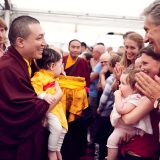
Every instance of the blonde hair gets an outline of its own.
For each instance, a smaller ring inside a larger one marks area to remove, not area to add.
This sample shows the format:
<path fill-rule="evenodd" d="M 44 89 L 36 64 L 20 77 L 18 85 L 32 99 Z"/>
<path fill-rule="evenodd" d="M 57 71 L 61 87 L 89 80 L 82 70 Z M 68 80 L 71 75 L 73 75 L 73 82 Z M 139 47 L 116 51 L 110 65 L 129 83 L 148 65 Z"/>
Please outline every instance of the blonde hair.
<path fill-rule="evenodd" d="M 135 32 L 133 33 L 131 33 L 126 36 L 125 39 L 129 39 L 135 42 L 136 42 L 137 45 L 139 50 L 144 46 L 144 44 L 143 37 L 139 34 Z M 122 55 L 122 58 L 120 63 L 126 68 L 130 65 L 131 65 L 131 61 L 127 59 L 126 53 Z"/>

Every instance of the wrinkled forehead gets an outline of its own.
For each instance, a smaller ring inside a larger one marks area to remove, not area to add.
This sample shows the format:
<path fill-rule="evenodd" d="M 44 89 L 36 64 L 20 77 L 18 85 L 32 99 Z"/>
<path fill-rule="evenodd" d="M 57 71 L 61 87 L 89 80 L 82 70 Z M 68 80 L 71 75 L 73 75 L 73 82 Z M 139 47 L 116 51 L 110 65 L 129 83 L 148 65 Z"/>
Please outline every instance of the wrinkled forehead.
<path fill-rule="evenodd" d="M 150 28 L 157 25 L 155 23 L 154 20 L 151 15 L 148 15 L 144 17 L 144 28 L 145 30 Z"/>
<path fill-rule="evenodd" d="M 79 47 L 81 46 L 81 43 L 77 41 L 72 41 L 70 44 L 70 46 Z"/>

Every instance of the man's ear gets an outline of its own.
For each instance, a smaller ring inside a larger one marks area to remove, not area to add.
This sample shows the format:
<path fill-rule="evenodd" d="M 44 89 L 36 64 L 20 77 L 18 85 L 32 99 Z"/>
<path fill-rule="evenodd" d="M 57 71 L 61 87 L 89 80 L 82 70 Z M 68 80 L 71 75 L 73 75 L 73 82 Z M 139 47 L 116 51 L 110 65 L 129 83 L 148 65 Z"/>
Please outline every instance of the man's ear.
<path fill-rule="evenodd" d="M 16 46 L 19 46 L 17 47 L 23 48 L 24 46 L 24 39 L 20 37 L 19 36 L 16 40 Z"/>

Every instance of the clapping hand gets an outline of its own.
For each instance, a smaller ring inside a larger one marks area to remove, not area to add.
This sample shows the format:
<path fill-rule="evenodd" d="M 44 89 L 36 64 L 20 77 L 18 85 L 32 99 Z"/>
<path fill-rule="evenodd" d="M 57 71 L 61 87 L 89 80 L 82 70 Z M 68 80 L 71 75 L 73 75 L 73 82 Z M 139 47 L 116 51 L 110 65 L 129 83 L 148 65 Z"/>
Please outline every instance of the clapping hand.
<path fill-rule="evenodd" d="M 160 77 L 156 76 L 153 78 L 155 79 L 153 79 L 143 72 L 139 72 L 141 73 L 137 73 L 135 78 L 137 82 L 136 84 L 136 88 L 140 91 L 152 101 L 154 102 L 156 99 L 160 98 Z"/>

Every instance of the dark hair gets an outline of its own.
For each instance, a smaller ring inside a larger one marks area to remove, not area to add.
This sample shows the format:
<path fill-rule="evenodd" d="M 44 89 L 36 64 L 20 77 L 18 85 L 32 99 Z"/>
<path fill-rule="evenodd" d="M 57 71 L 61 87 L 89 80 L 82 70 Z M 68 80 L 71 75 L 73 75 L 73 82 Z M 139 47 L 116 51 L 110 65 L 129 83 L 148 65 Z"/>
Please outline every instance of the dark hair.
<path fill-rule="evenodd" d="M 85 42 L 81 42 L 81 46 L 85 46 L 83 47 L 87 48 L 87 44 Z"/>
<path fill-rule="evenodd" d="M 61 59 L 61 55 L 57 52 L 54 50 L 50 48 L 45 48 L 43 51 L 42 55 L 42 59 L 40 59 L 36 60 L 37 64 L 39 67 L 39 68 L 48 69 L 51 63 L 53 63 L 57 62 Z"/>
<path fill-rule="evenodd" d="M 100 45 L 104 46 L 106 45 L 102 42 L 98 42 L 97 44 L 96 42 L 96 45 Z"/>
<path fill-rule="evenodd" d="M 152 47 L 148 45 L 148 46 L 141 49 L 140 51 L 140 55 L 145 54 L 148 56 L 152 57 L 155 61 L 156 60 L 160 61 L 160 54 L 159 54 L 155 52 L 154 51 Z"/>
<path fill-rule="evenodd" d="M 76 41 L 80 43 L 81 46 L 81 42 L 80 41 L 76 39 L 72 39 L 69 43 L 69 47 L 73 41 Z"/>
<path fill-rule="evenodd" d="M 86 60 L 89 60 L 93 57 L 91 53 L 85 52 L 87 53 L 83 53 L 83 54 L 86 58 Z"/>
<path fill-rule="evenodd" d="M 27 38 L 29 36 L 30 32 L 30 30 L 29 25 L 32 24 L 36 24 L 41 23 L 38 20 L 32 17 L 28 16 L 20 16 L 16 18 L 12 21 L 12 22 L 10 26 L 9 31 L 8 37 L 10 41 L 10 43 L 14 45 L 17 38 L 19 37 L 23 38 Z"/>

